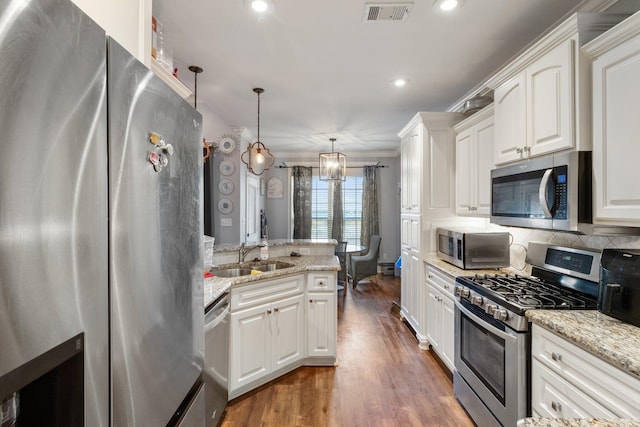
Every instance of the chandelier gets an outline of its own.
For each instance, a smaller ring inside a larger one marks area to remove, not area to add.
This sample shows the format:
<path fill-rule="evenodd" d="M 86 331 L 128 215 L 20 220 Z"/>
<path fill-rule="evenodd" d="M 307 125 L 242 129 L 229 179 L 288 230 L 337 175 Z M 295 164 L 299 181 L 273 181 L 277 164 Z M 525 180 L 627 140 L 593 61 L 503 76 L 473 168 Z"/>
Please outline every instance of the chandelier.
<path fill-rule="evenodd" d="M 247 147 L 246 151 L 242 153 L 241 158 L 242 162 L 246 164 L 249 171 L 256 175 L 260 175 L 275 163 L 275 159 L 268 148 L 260 141 L 260 94 L 264 92 L 264 89 L 260 88 L 254 88 L 253 90 L 258 96 L 258 112 L 257 141 Z"/>
<path fill-rule="evenodd" d="M 334 151 L 334 144 L 336 140 L 335 138 L 330 138 L 332 149 L 331 153 L 319 153 L 319 163 L 320 175 L 319 179 L 325 181 L 346 181 L 346 156 L 342 153 Z"/>

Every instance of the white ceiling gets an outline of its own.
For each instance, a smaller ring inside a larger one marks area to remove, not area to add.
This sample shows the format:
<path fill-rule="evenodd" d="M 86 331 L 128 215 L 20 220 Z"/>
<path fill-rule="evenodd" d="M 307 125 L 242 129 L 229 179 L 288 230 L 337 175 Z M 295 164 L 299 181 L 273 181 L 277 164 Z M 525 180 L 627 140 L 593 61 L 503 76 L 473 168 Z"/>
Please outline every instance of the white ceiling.
<path fill-rule="evenodd" d="M 328 151 L 331 147 L 329 138 L 336 137 L 336 150 L 351 155 L 389 156 L 398 154 L 398 132 L 417 111 L 445 111 L 465 97 L 496 70 L 552 25 L 576 9 L 598 10 L 616 0 L 467 0 L 463 8 L 452 14 L 438 13 L 432 6 L 433 0 L 415 0 L 406 22 L 363 22 L 365 0 L 275 0 L 275 10 L 260 18 L 245 5 L 245 0 L 154 0 L 153 13 L 164 24 L 167 44 L 171 47 L 181 80 L 193 89 L 193 76 L 186 66 L 199 65 L 205 70 L 198 78 L 198 107 L 210 110 L 230 126 L 247 128 L 253 135 L 257 135 L 257 97 L 251 88 L 262 87 L 266 92 L 261 95 L 260 138 L 276 156 L 290 156 L 294 153 Z M 394 88 L 390 82 L 398 76 L 410 80 L 404 88 Z M 204 135 L 214 140 L 222 135 Z"/>

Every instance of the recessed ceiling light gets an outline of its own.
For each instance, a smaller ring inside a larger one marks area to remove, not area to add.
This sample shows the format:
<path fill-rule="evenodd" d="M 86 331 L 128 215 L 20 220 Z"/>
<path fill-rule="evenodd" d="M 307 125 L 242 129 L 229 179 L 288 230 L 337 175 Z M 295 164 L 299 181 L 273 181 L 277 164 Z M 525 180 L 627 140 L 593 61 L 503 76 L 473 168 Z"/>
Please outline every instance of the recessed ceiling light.
<path fill-rule="evenodd" d="M 392 84 L 396 87 L 402 87 L 406 85 L 407 84 L 407 80 L 402 78 L 398 78 L 398 79 L 393 80 Z"/>
<path fill-rule="evenodd" d="M 465 2 L 465 0 L 436 0 L 434 3 L 434 7 L 438 10 L 447 12 L 461 7 Z"/>
<path fill-rule="evenodd" d="M 273 4 L 273 0 L 244 0 L 245 4 L 248 4 L 251 8 L 251 9 L 257 13 L 263 14 L 269 12 L 273 9 L 274 5 Z"/>

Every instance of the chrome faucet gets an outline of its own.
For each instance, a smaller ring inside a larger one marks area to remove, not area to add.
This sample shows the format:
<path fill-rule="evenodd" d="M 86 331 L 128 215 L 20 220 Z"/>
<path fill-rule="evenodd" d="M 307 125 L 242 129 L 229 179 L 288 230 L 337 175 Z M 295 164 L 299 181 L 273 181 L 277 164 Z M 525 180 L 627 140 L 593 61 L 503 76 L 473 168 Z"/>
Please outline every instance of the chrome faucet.
<path fill-rule="evenodd" d="M 241 264 L 245 262 L 245 259 L 248 254 L 249 253 L 255 249 L 261 247 L 263 247 L 263 245 L 258 245 L 247 247 L 246 246 L 244 242 L 242 242 L 239 249 L 239 254 L 238 263 Z"/>

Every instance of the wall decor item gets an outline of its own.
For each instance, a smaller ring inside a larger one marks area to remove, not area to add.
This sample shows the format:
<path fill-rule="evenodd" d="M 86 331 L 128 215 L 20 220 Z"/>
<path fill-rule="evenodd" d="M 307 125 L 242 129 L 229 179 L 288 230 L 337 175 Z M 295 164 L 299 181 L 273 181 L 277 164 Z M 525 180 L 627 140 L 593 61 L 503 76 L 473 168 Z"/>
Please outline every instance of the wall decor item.
<path fill-rule="evenodd" d="M 282 180 L 278 177 L 271 177 L 267 183 L 267 198 L 272 199 L 283 198 L 283 184 Z"/>
<path fill-rule="evenodd" d="M 222 199 L 218 202 L 218 209 L 221 213 L 226 214 L 230 214 L 233 210 L 233 202 L 230 200 L 226 198 Z"/>
<path fill-rule="evenodd" d="M 232 193 L 234 189 L 234 185 L 232 181 L 228 178 L 224 178 L 219 182 L 218 186 L 218 190 L 219 190 L 221 194 L 228 195 Z"/>
<path fill-rule="evenodd" d="M 228 154 L 233 152 L 236 146 L 236 141 L 230 136 L 226 135 L 222 137 L 218 143 L 218 150 L 224 154 Z"/>
<path fill-rule="evenodd" d="M 219 169 L 221 174 L 225 176 L 228 176 L 232 174 L 235 170 L 235 166 L 233 162 L 229 160 L 222 160 L 220 164 Z"/>

